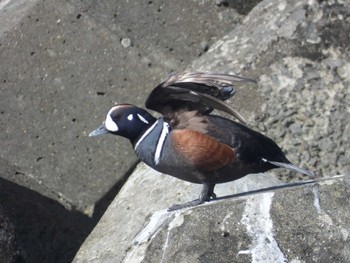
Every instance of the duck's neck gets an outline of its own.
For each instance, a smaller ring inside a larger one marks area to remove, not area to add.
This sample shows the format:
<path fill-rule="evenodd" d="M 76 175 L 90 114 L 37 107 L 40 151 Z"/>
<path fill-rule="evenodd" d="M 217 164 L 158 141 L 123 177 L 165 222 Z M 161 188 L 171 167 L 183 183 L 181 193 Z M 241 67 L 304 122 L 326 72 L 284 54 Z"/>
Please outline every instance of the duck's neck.
<path fill-rule="evenodd" d="M 169 124 L 165 122 L 163 118 L 160 118 L 154 122 L 140 137 L 135 140 L 133 144 L 135 152 L 140 158 L 143 161 L 147 164 L 152 167 L 155 165 L 157 165 L 161 157 L 162 150 L 168 134 L 170 130 Z"/>
<path fill-rule="evenodd" d="M 147 117 L 148 124 L 146 123 L 144 123 L 138 127 L 137 128 L 137 129 L 134 128 L 133 132 L 130 132 L 129 135 L 129 139 L 132 144 L 134 147 L 135 149 L 135 146 L 142 137 L 142 136 L 148 132 L 156 125 L 157 119 L 152 116 L 148 118 Z"/>

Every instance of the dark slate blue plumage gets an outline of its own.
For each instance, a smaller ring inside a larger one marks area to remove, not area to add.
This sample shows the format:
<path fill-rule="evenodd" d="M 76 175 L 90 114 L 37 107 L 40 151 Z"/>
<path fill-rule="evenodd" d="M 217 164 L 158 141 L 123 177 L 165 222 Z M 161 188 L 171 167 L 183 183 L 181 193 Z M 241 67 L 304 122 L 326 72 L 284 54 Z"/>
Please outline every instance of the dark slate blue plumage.
<path fill-rule="evenodd" d="M 159 163 L 157 156 L 160 158 L 163 148 L 164 142 L 166 142 L 161 140 L 163 132 L 165 137 L 169 133 L 170 129 L 169 125 L 165 122 L 163 118 L 160 118 L 154 122 L 153 125 L 149 126 L 149 132 L 141 133 L 137 140 L 133 142 L 134 149 L 136 153 L 140 158 L 143 161 L 149 166 L 154 167 Z M 157 151 L 158 148 L 158 153 Z"/>
<path fill-rule="evenodd" d="M 205 73 L 187 73 L 176 75 L 171 75 L 168 80 L 157 86 L 147 99 L 146 106 L 160 112 L 163 116 L 157 119 L 152 116 L 145 110 L 129 104 L 122 104 L 114 106 L 108 113 L 105 122 L 97 129 L 89 134 L 94 136 L 106 133 L 110 133 L 128 138 L 131 142 L 136 153 L 142 161 L 156 170 L 189 182 L 203 184 L 203 189 L 198 199 L 188 203 L 174 206 L 169 210 L 200 204 L 215 197 L 214 190 L 215 184 L 232 181 L 251 173 L 264 172 L 275 168 L 282 167 L 309 175 L 313 175 L 313 173 L 295 166 L 287 159 L 278 145 L 269 138 L 254 130 L 244 125 L 226 118 L 209 114 L 214 108 L 228 112 L 241 120 L 240 115 L 223 101 L 233 94 L 228 83 L 235 81 L 251 81 L 251 80 L 223 74 Z"/>

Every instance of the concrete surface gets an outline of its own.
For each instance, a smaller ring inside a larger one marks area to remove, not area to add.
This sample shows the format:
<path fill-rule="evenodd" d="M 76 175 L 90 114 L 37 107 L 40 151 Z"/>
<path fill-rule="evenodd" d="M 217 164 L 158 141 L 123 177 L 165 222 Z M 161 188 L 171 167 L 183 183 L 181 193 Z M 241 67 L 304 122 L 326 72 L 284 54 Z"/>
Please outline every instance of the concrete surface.
<path fill-rule="evenodd" d="M 173 177 L 161 174 L 141 163 L 130 177 L 97 225 L 81 247 L 73 262 L 138 262 L 134 257 L 143 251 L 144 243 L 150 235 L 155 234 L 169 219 L 174 213 L 165 211 L 167 208 L 175 204 L 183 203 L 191 201 L 199 197 L 202 186 L 179 180 Z M 267 174 L 256 174 L 247 176 L 232 183 L 220 184 L 215 187 L 215 192 L 219 198 L 225 196 L 280 185 L 283 183 L 274 177 Z M 129 258 L 128 252 L 134 251 L 133 243 L 141 242 L 138 252 L 133 253 L 133 259 Z M 140 233 L 148 220 L 151 220 L 152 225 L 144 229 L 144 235 Z M 158 260 L 151 261 L 145 262 L 162 262 Z M 182 262 L 193 262 L 191 261 L 179 261 Z M 142 235 L 137 238 L 134 237 L 138 235 Z M 174 262 L 170 260 L 164 262 Z M 142 238 L 142 241 L 136 241 Z"/>
<path fill-rule="evenodd" d="M 146 244 L 137 244 L 128 251 L 125 262 L 215 262 L 219 263 L 228 262 L 348 262 L 350 257 L 349 220 L 349 211 L 343 208 L 349 206 L 349 178 L 345 177 L 336 178 L 298 187 L 293 187 L 249 195 L 235 199 L 229 199 L 194 209 L 180 212 L 174 215 L 153 234 L 149 237 L 149 241 L 143 240 Z"/>
<path fill-rule="evenodd" d="M 170 212 L 165 209 L 176 202 L 185 202 L 196 198 L 200 190 L 200 186 L 187 183 L 158 173 L 141 163 L 119 193 L 97 225 L 81 247 L 73 262 L 183 262 L 332 262 L 346 262 L 349 258 L 350 241 L 349 237 L 350 225 L 348 210 L 344 208 L 349 206 L 349 176 L 336 176 L 332 178 L 282 185 L 272 176 L 265 174 L 250 175 L 231 183 L 218 185 L 215 192 L 221 198 L 197 207 Z M 152 184 L 152 188 L 146 186 Z"/>
<path fill-rule="evenodd" d="M 237 262 L 324 262 L 342 262 L 348 259 L 349 243 L 348 239 L 349 225 L 344 207 L 348 206 L 349 160 L 347 151 L 349 136 L 348 130 L 349 107 L 345 100 L 349 97 L 348 81 L 349 41 L 343 30 L 348 27 L 350 6 L 338 3 L 307 1 L 266 1 L 257 5 L 235 29 L 212 47 L 206 55 L 191 63 L 191 69 L 222 71 L 229 68 L 244 75 L 249 72 L 259 80 L 259 89 L 238 87 L 238 93 L 230 102 L 247 115 L 252 126 L 264 131 L 279 143 L 293 162 L 315 171 L 320 176 L 325 176 L 330 171 L 342 172 L 348 175 L 306 185 L 302 181 L 298 187 L 264 193 L 237 200 L 232 204 L 227 200 L 188 210 L 170 215 L 163 211 L 149 215 L 149 224 L 144 222 L 147 212 L 125 217 L 124 208 L 130 213 L 141 211 L 154 212 L 153 206 L 158 207 L 158 184 L 148 182 L 150 170 L 139 183 L 146 188 L 135 197 L 130 197 L 137 205 L 132 205 L 122 198 L 124 191 L 132 193 L 133 183 L 127 183 L 75 258 L 75 262 L 163 262 L 232 262 L 233 257 Z M 284 180 L 290 180 L 296 174 L 277 170 L 277 174 L 285 174 Z M 228 232 L 216 225 L 229 219 Z M 144 199 L 153 207 L 148 209 L 138 204 Z M 339 32 L 327 32 L 334 24 Z M 186 195 L 186 188 L 180 187 L 181 191 Z M 179 189 L 166 184 L 169 189 Z M 143 222 L 145 228 L 138 227 Z M 148 190 L 147 185 L 151 185 L 152 189 Z M 332 38 L 337 33 L 339 38 Z M 118 221 L 118 226 L 111 225 Z M 106 228 L 111 231 L 106 235 Z"/>
<path fill-rule="evenodd" d="M 350 74 L 349 57 L 349 6 L 346 1 L 263 1 L 250 11 L 257 1 L 178 1 L 167 6 L 161 1 L 134 2 L 130 1 L 69 1 L 61 2 L 47 1 L 1 0 L 0 5 L 0 140 L 0 158 L 1 184 L 6 186 L 1 200 L 9 200 L 8 206 L 26 210 L 27 216 L 21 217 L 16 213 L 12 213 L 15 230 L 26 224 L 25 230 L 16 232 L 24 242 L 41 227 L 42 234 L 39 242 L 31 242 L 27 249 L 35 250 L 39 259 L 44 258 L 62 244 L 70 256 L 98 220 L 136 165 L 137 161 L 128 142 L 111 136 L 92 139 L 86 137 L 87 133 L 99 124 L 110 107 L 116 101 L 142 105 L 147 92 L 172 70 L 181 71 L 185 69 L 206 70 L 235 73 L 259 79 L 258 87 L 238 87 L 238 91 L 231 103 L 243 113 L 253 127 L 263 131 L 278 142 L 294 163 L 313 170 L 322 176 L 332 174 L 350 174 L 348 145 L 350 137 L 349 78 Z M 77 220 L 90 222 L 84 228 L 63 234 L 58 244 L 52 237 Z M 13 191 L 20 193 L 27 191 L 28 205 L 20 206 L 21 202 L 10 198 Z M 276 175 L 287 181 L 295 180 L 297 175 L 279 170 Z M 36 219 L 29 216 L 34 203 L 40 204 Z M 59 219 L 52 229 L 46 213 Z M 41 222 L 32 230 L 27 222 Z M 77 244 L 69 245 L 69 239 L 77 239 Z M 24 249 L 21 256 L 29 260 Z M 57 214 L 49 212 L 57 208 Z M 44 251 L 41 243 L 46 244 Z"/>
<path fill-rule="evenodd" d="M 123 101 L 142 105 L 147 92 L 172 70 L 182 71 L 194 59 L 204 54 L 212 44 L 234 28 L 258 1 L 251 1 L 247 4 L 217 3 L 210 1 L 177 1 L 167 5 L 160 1 L 84 1 L 0 0 L 0 164 L 1 206 L 6 203 L 4 210 L 14 225 L 19 251 L 15 256 L 26 262 L 40 262 L 44 261 L 65 262 L 72 258 L 81 242 L 101 216 L 135 166 L 138 162 L 127 141 L 108 138 L 93 140 L 86 136 L 100 121 L 112 104 Z M 21 192 L 25 192 L 26 202 L 21 203 Z M 65 251 L 64 255 L 58 254 L 58 250 Z M 83 224 L 79 228 L 79 222 L 88 222 Z M 18 193 L 13 199 L 13 192 Z M 35 239 L 41 232 L 39 240 Z"/>
<path fill-rule="evenodd" d="M 83 241 L 93 228 L 96 223 L 94 220 L 78 212 L 69 211 L 56 201 L 46 197 L 36 192 L 1 178 L 3 174 L 0 172 L 0 195 L 1 205 L 0 212 L 0 262 L 4 263 L 33 262 L 70 262 Z M 8 223 L 1 220 L 6 216 Z M 9 254 L 1 254 L 6 250 Z"/>
<path fill-rule="evenodd" d="M 1 2 L 0 23 L 3 27 L 0 36 L 0 71 L 1 111 L 0 158 L 16 166 L 22 176 L 10 176 L 6 178 L 56 200 L 69 209 L 78 210 L 90 216 L 99 217 L 104 210 L 103 200 L 108 200 L 119 188 L 125 177 L 129 175 L 137 161 L 127 141 L 108 138 L 93 140 L 86 136 L 101 120 L 111 106 L 117 101 L 143 105 L 147 93 L 165 76 L 173 70 L 182 71 L 191 61 L 204 53 L 207 48 L 233 28 L 241 21 L 243 16 L 229 6 L 217 5 L 211 1 L 177 1 L 168 6 L 161 1 L 102 1 L 28 1 L 14 0 Z"/>
<path fill-rule="evenodd" d="M 17 252 L 17 247 L 15 239 L 15 235 L 14 226 L 13 224 L 6 213 L 3 209 L 4 208 L 0 207 L 0 262 L 12 262 L 15 260 Z"/>

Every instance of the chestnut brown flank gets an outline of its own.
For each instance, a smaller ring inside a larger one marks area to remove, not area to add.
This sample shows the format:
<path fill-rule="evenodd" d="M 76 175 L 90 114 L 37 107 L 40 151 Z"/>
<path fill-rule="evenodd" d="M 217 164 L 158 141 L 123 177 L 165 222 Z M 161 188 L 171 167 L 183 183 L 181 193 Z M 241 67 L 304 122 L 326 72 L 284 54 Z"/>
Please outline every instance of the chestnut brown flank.
<path fill-rule="evenodd" d="M 201 133 L 197 131 L 189 130 L 174 130 L 172 133 L 172 140 L 175 150 L 187 160 L 188 160 L 190 164 L 201 170 L 209 171 L 218 169 L 235 161 L 235 150 L 232 148 L 207 135 Z"/>

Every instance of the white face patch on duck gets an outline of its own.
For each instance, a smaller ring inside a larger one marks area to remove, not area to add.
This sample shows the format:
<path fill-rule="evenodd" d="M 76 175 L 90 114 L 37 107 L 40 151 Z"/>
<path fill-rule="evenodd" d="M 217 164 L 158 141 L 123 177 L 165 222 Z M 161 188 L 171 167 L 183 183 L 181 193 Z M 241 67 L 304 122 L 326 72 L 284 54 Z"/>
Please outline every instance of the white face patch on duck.
<path fill-rule="evenodd" d="M 131 121 L 133 120 L 133 114 L 129 114 L 127 117 L 128 120 Z"/>
<path fill-rule="evenodd" d="M 117 132 L 119 129 L 117 125 L 114 121 L 109 113 L 108 112 L 105 122 L 105 128 L 109 131 L 113 132 Z"/>

